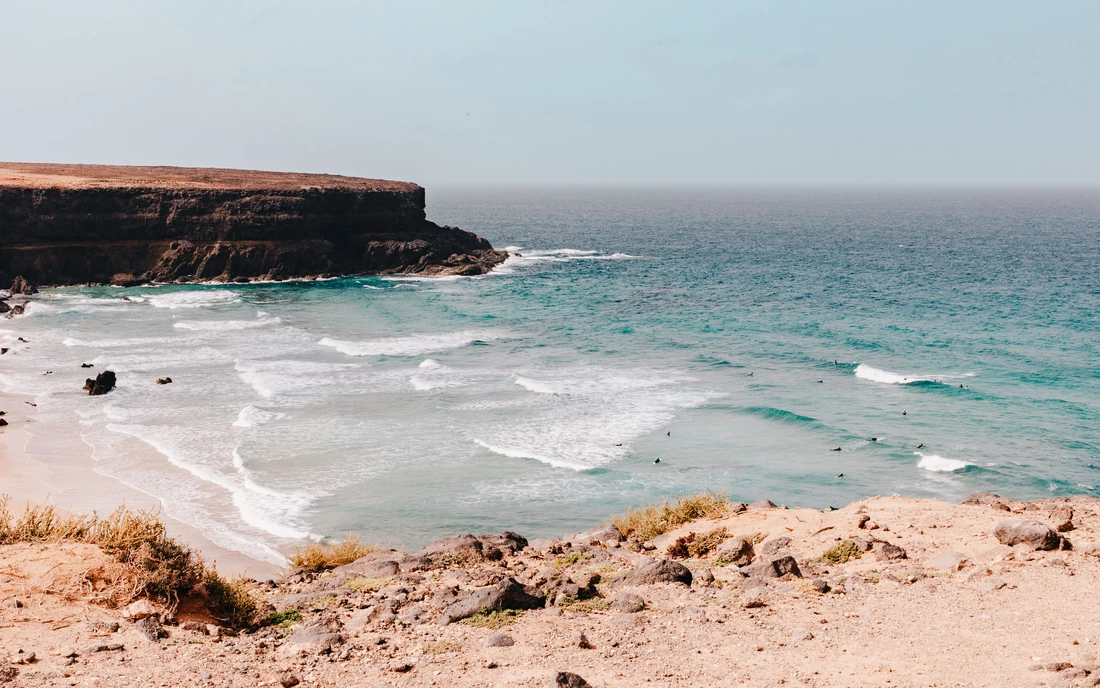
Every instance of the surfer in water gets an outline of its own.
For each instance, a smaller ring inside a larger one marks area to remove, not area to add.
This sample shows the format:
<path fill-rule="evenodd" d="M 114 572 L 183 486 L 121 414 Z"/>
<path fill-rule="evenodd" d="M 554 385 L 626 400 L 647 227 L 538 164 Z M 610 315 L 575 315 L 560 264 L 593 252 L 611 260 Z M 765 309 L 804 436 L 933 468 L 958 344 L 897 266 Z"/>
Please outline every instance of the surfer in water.
<path fill-rule="evenodd" d="M 661 462 L 661 461 L 660 457 L 659 457 L 655 459 L 653 463 L 656 464 L 660 464 Z"/>

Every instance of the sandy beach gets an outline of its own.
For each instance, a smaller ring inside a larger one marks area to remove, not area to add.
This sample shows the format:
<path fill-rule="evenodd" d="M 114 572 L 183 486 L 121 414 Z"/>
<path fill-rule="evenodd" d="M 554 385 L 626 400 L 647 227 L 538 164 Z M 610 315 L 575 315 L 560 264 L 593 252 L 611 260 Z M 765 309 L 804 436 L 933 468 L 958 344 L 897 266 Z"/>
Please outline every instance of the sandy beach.
<path fill-rule="evenodd" d="M 65 466 L 50 466 L 26 455 L 25 450 L 32 436 L 23 429 L 35 422 L 33 418 L 32 398 L 0 391 L 0 410 L 5 411 L 8 425 L 0 428 L 0 494 L 9 496 L 13 510 L 21 510 L 24 505 L 50 503 L 61 509 L 81 513 L 109 513 L 121 505 L 140 510 L 160 510 L 161 505 L 155 498 L 95 472 L 89 447 L 73 442 L 71 446 L 85 446 L 86 454 L 78 457 L 67 457 Z M 216 545 L 196 529 L 166 515 L 160 514 L 171 533 L 202 553 L 208 562 L 216 563 L 219 570 L 230 575 L 244 574 L 262 578 L 277 574 L 279 567 L 269 562 L 257 560 L 240 553 Z M 79 489 L 60 487 L 59 482 L 67 486 L 79 486 Z"/>

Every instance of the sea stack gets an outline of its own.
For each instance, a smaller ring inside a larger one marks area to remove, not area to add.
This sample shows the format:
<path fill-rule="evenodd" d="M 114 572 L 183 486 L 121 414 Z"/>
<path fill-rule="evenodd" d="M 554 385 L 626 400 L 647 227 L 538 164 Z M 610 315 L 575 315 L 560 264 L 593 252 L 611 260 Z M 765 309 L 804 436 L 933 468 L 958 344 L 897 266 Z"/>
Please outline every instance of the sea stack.
<path fill-rule="evenodd" d="M 22 276 L 37 285 L 110 284 L 125 286 L 151 282 L 238 282 L 367 274 L 478 275 L 489 271 L 508 256 L 480 236 L 452 227 L 441 227 L 425 219 L 425 189 L 412 183 L 329 175 L 193 168 L 0 163 L 0 284 Z"/>

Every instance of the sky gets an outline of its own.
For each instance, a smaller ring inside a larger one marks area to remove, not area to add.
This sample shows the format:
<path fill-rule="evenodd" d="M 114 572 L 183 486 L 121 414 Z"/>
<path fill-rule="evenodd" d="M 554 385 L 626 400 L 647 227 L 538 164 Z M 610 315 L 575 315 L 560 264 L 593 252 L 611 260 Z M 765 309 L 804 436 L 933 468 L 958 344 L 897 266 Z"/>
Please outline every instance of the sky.
<path fill-rule="evenodd" d="M 415 181 L 426 185 L 1100 185 L 1100 0 L 1016 1 L 663 2 L 596 0 L 407 0 L 379 2 L 208 0 L 0 0 L 0 160 L 231 167 L 345 174 Z"/>

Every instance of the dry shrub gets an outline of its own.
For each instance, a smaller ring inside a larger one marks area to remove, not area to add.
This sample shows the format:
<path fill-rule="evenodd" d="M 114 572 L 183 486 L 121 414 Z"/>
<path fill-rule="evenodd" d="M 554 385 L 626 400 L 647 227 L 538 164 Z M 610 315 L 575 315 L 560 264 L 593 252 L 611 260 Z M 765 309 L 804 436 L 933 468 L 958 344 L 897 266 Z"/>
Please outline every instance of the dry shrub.
<path fill-rule="evenodd" d="M 687 497 L 678 498 L 673 503 L 666 499 L 662 503 L 646 505 L 634 510 L 628 510 L 626 514 L 613 518 L 612 522 L 625 537 L 642 542 L 647 541 L 679 526 L 697 519 L 707 517 L 716 518 L 728 513 L 729 497 L 724 493 L 697 493 Z"/>
<path fill-rule="evenodd" d="M 213 616 L 224 623 L 238 628 L 251 625 L 254 621 L 259 608 L 256 600 L 246 583 L 240 579 L 229 581 L 223 578 L 214 570 L 206 570 L 203 576 L 202 585 L 208 608 Z"/>
<path fill-rule="evenodd" d="M 256 611 L 256 603 L 242 581 L 225 581 L 213 570 L 206 569 L 202 559 L 190 549 L 170 536 L 156 511 L 131 511 L 121 506 L 104 519 L 96 515 L 61 514 L 53 505 L 28 506 L 18 518 L 10 512 L 8 495 L 0 495 L 0 545 L 36 542 L 78 542 L 97 546 L 115 560 L 111 564 L 87 569 L 73 585 L 73 591 L 91 595 L 94 600 L 119 607 L 138 597 L 149 596 L 174 609 L 181 598 L 201 584 L 211 613 L 225 622 L 238 626 L 249 624 Z"/>
<path fill-rule="evenodd" d="M 863 553 L 861 549 L 851 540 L 846 540 L 823 552 L 821 558 L 835 564 L 841 564 L 845 563 L 850 559 L 857 559 L 861 557 Z"/>
<path fill-rule="evenodd" d="M 304 569 L 312 571 L 322 571 L 331 569 L 351 563 L 365 555 L 378 550 L 378 548 L 362 544 L 354 533 L 342 540 L 331 543 L 324 543 L 312 542 L 295 550 L 288 559 L 288 566 L 293 569 Z"/>
<path fill-rule="evenodd" d="M 674 544 L 669 546 L 667 552 L 668 556 L 675 558 L 688 558 L 699 559 L 704 558 L 730 536 L 725 528 L 719 528 L 700 535 L 695 533 L 690 533 L 677 539 Z"/>

